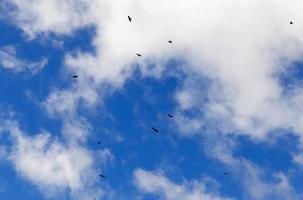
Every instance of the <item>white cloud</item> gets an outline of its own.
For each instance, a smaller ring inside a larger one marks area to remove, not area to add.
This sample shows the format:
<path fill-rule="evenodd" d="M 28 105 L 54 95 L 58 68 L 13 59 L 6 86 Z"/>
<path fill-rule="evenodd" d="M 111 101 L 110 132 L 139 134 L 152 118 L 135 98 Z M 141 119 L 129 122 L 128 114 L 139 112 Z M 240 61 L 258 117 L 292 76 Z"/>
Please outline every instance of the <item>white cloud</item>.
<path fill-rule="evenodd" d="M 91 199 L 94 197 L 101 197 L 104 192 L 101 188 L 96 187 L 95 183 L 98 179 L 98 173 L 94 164 L 94 154 L 87 149 L 75 143 L 67 144 L 61 143 L 58 138 L 52 137 L 49 133 L 45 132 L 32 136 L 26 135 L 19 127 L 18 123 L 12 120 L 1 120 L 1 132 L 8 132 L 13 144 L 11 151 L 7 152 L 8 157 L 18 174 L 35 185 L 49 198 L 58 198 L 62 192 L 69 192 L 69 193 L 73 199 Z"/>
<path fill-rule="evenodd" d="M 90 1 L 86 0 L 75 1 L 73 0 L 67 0 L 63 1 L 57 0 L 12 0 L 10 1 L 4 1 L 7 3 L 3 5 L 5 5 L 11 9 L 6 13 L 10 19 L 20 26 L 27 34 L 30 38 L 34 38 L 38 34 L 43 33 L 47 34 L 53 32 L 60 34 L 70 34 L 73 30 L 83 26 L 89 25 L 89 17 L 86 6 L 89 6 Z M 13 10 L 10 5 L 14 6 Z"/>
<path fill-rule="evenodd" d="M 6 147 L 4 146 L 0 146 L 0 161 L 7 158 L 8 151 Z"/>
<path fill-rule="evenodd" d="M 46 109 L 47 113 L 52 117 L 61 119 L 63 123 L 61 132 L 64 137 L 71 143 L 82 143 L 86 141 L 87 137 L 91 132 L 92 128 L 89 122 L 85 118 L 78 114 L 78 107 L 81 105 L 87 109 L 88 109 L 95 105 L 98 101 L 97 94 L 95 90 L 87 86 L 85 87 L 78 87 L 74 87 L 69 89 L 63 90 L 53 90 L 48 97 L 42 104 L 42 107 Z M 82 77 L 78 78 L 81 79 Z"/>
<path fill-rule="evenodd" d="M 299 194 L 296 193 L 294 189 L 290 184 L 287 176 L 282 173 L 274 174 L 274 180 L 270 181 L 267 179 L 263 170 L 255 165 L 244 159 L 236 161 L 240 163 L 238 163 L 233 166 L 237 168 L 237 175 L 239 179 L 238 181 L 242 184 L 244 196 L 245 199 L 260 200 L 273 199 L 282 200 L 286 199 L 291 200 L 299 199 Z M 242 170 L 242 173 L 239 171 Z"/>
<path fill-rule="evenodd" d="M 91 127 L 89 123 L 83 118 L 73 119 L 69 119 L 67 118 L 63 120 L 63 122 L 62 133 L 66 139 L 68 141 L 71 143 L 76 143 L 76 145 L 79 141 L 81 143 L 86 141 L 87 137 L 90 133 L 91 131 Z"/>
<path fill-rule="evenodd" d="M 299 163 L 297 164 L 303 165 L 303 157 L 302 152 L 301 154 L 297 154 L 293 156 L 293 158 L 294 162 Z"/>
<path fill-rule="evenodd" d="M 44 58 L 39 61 L 31 62 L 24 60 L 18 58 L 16 52 L 16 48 L 13 46 L 5 46 L 0 48 L 0 66 L 8 70 L 10 70 L 14 72 L 21 72 L 28 71 L 34 74 L 35 73 L 36 73 L 46 66 L 48 61 L 46 60 L 48 59 Z"/>
<path fill-rule="evenodd" d="M 24 176 L 31 180 L 38 185 L 43 185 L 47 186 L 54 185 L 64 188 L 68 186 L 73 189 L 79 188 L 81 183 L 81 172 L 85 169 L 90 166 L 92 161 L 88 153 L 84 149 L 78 148 L 64 149 L 58 142 L 50 142 L 50 134 L 42 134 L 31 138 L 22 137 L 17 138 L 17 143 L 11 157 L 12 161 L 15 163 L 17 171 L 18 171 Z"/>
<path fill-rule="evenodd" d="M 99 150 L 96 152 L 97 161 L 98 160 L 103 167 L 107 166 L 107 165 L 115 159 L 115 157 L 112 153 L 110 149 L 106 148 L 105 149 Z"/>
<path fill-rule="evenodd" d="M 179 0 L 153 1 L 144 0 L 140 1 L 101 0 L 63 1 L 37 0 L 25 1 L 16 0 L 11 1 L 17 8 L 13 15 L 17 18 L 15 22 L 31 37 L 41 33 L 50 32 L 61 34 L 69 34 L 76 29 L 93 24 L 96 28 L 93 44 L 96 48 L 96 54 L 91 54 L 78 52 L 77 56 L 67 54 L 65 62 L 68 68 L 94 80 L 97 84 L 107 82 L 119 87 L 126 78 L 130 77 L 134 63 L 139 63 L 142 71 L 146 74 L 155 72 L 149 69 L 151 63 L 158 67 L 156 75 L 162 72 L 169 58 L 178 58 L 186 63 L 183 67 L 185 72 L 193 71 L 206 77 L 210 80 L 207 90 L 200 91 L 192 96 L 193 85 L 186 87 L 177 95 L 181 108 L 190 108 L 200 110 L 201 102 L 193 107 L 202 94 L 207 96 L 208 100 L 206 114 L 202 121 L 219 120 L 217 126 L 228 127 L 238 132 L 246 133 L 259 138 L 264 138 L 270 130 L 282 128 L 291 129 L 301 134 L 303 117 L 300 110 L 302 106 L 300 102 L 302 91 L 301 86 L 289 96 L 285 96 L 277 78 L 280 73 L 286 71 L 292 61 L 299 60 L 303 51 L 302 26 L 301 22 L 303 18 L 300 8 L 303 4 L 301 0 L 295 0 L 291 3 L 285 0 L 270 0 L 265 3 L 261 0 L 231 1 L 216 0 L 212 1 L 204 0 L 200 1 L 196 0 L 183 1 Z M 132 23 L 127 22 L 127 14 L 134 18 Z M 141 53 L 143 58 L 136 57 L 135 52 Z M 294 20 L 295 24 L 289 26 L 289 20 Z M 222 112 L 227 116 L 223 118 L 217 112 Z M 172 40 L 174 44 L 168 44 L 167 40 Z M 73 103 L 66 106 L 74 107 Z M 192 78 L 190 73 L 188 79 Z"/>
<path fill-rule="evenodd" d="M 228 171 L 230 178 L 234 179 L 241 188 L 242 194 L 242 199 L 253 200 L 265 200 L 270 199 L 285 200 L 292 200 L 301 199 L 303 195 L 295 190 L 289 181 L 290 177 L 287 173 L 278 172 L 263 168 L 255 164 L 249 160 L 243 157 L 237 157 L 233 154 L 237 148 L 237 145 L 233 139 L 230 139 L 214 137 L 212 140 L 207 139 L 204 143 L 204 148 L 205 154 L 221 162 L 224 166 L 225 171 Z"/>
<path fill-rule="evenodd" d="M 77 109 L 82 100 L 82 102 L 85 107 L 90 107 L 94 105 L 98 102 L 97 95 L 96 91 L 91 87 L 87 85 L 84 87 L 80 85 L 78 88 L 77 86 L 67 90 L 56 90 L 52 91 L 43 105 L 46 109 L 47 112 L 52 116 L 62 115 L 66 116 L 67 115 L 71 115 L 77 112 Z"/>
<path fill-rule="evenodd" d="M 180 106 L 180 114 L 183 110 L 190 109 L 201 113 L 193 118 L 179 117 L 181 126 L 188 125 L 182 131 L 188 132 L 212 128 L 224 133 L 240 133 L 263 139 L 274 129 L 288 129 L 302 135 L 303 125 L 303 88 L 299 83 L 293 90 L 286 94 L 278 79 L 279 75 L 287 71 L 292 62 L 302 60 L 303 46 L 303 15 L 301 9 L 303 5 L 302 0 L 269 0 L 265 2 L 261 0 L 230 1 L 218 0 L 168 0 L 164 1 L 136 0 L 125 1 L 121 0 L 65 0 L 61 1 L 57 0 L 11 0 L 16 8 L 12 15 L 16 24 L 31 38 L 44 33 L 69 34 L 78 29 L 93 24 L 96 28 L 93 44 L 96 48 L 96 54 L 82 53 L 72 54 L 66 53 L 65 66 L 70 70 L 81 74 L 84 78 L 73 89 L 61 91 L 55 90 L 46 101 L 45 105 L 50 115 L 74 116 L 81 100 L 90 105 L 95 105 L 98 101 L 97 91 L 102 83 L 106 82 L 120 87 L 126 79 L 131 77 L 131 72 L 134 64 L 138 63 L 141 70 L 146 74 L 155 72 L 149 69 L 151 64 L 157 65 L 156 75 L 162 72 L 168 59 L 175 58 L 183 60 L 183 71 L 188 75 L 187 80 L 193 79 L 192 72 L 210 80 L 205 90 L 193 84 L 185 83 L 175 96 Z M 186 196 L 186 189 L 181 185 L 175 184 L 159 175 L 142 174 L 146 176 L 163 178 L 160 185 L 147 183 L 145 190 L 160 190 L 166 198 L 171 198 L 165 192 L 168 186 L 176 189 Z M 219 159 L 231 165 L 239 165 L 255 176 L 259 177 L 256 167 L 245 161 L 237 161 L 234 157 L 221 154 L 225 149 L 220 147 L 215 154 L 222 155 Z M 260 188 L 250 195 L 261 193 L 256 199 L 269 195 Z M 258 183 L 253 185 L 269 188 L 259 179 L 251 179 Z M 127 14 L 134 18 L 132 23 L 127 22 Z M 135 57 L 137 52 L 143 54 L 142 58 Z M 289 20 L 295 20 L 295 25 L 289 25 Z M 285 179 L 280 177 L 280 183 L 285 183 Z M 167 40 L 172 40 L 173 44 L 168 44 Z M 296 157 L 301 162 L 302 158 Z M 88 80 L 94 82 L 88 84 Z"/>
<path fill-rule="evenodd" d="M 202 200 L 200 199 L 207 200 L 227 200 L 232 198 L 221 197 L 219 194 L 208 192 L 206 192 L 205 185 L 202 183 L 196 181 L 194 182 L 178 184 L 171 181 L 166 177 L 158 172 L 154 172 L 146 171 L 141 169 L 137 169 L 134 174 L 135 183 L 140 190 L 144 193 L 151 194 L 155 195 L 161 199 L 166 200 Z"/>

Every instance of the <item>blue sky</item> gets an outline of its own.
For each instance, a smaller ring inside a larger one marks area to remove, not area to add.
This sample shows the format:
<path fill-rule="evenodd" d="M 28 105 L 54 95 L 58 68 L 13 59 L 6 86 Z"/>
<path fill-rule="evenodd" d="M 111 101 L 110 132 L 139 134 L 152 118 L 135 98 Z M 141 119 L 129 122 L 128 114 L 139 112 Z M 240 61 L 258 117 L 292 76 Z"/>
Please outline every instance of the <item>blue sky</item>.
<path fill-rule="evenodd" d="M 137 1 L 100 0 L 64 1 L 41 0 L 33 1 L 5 0 L 0 5 L 0 109 L 0 199 L 58 199 L 151 200 L 155 199 L 172 200 L 264 200 L 275 199 L 292 200 L 303 199 L 302 174 L 303 156 L 302 63 L 303 41 L 301 37 L 303 16 L 297 8 L 303 5 L 299 0 L 290 5 L 283 0 L 278 3 L 272 0 L 261 7 L 261 0 L 247 1 L 247 5 L 237 1 L 226 3 L 219 1 L 164 1 L 156 0 L 152 3 L 147 0 Z M 127 19 L 128 14 L 134 18 L 130 24 Z M 159 129 L 160 133 L 153 133 L 152 127 Z M 105 179 L 100 178 L 99 174 L 106 175 Z M 252 11 L 261 9 L 257 15 Z M 288 20 L 295 20 L 291 26 Z M 75 74 L 80 76 L 76 79 L 72 78 Z M 175 116 L 169 119 L 168 113 Z"/>

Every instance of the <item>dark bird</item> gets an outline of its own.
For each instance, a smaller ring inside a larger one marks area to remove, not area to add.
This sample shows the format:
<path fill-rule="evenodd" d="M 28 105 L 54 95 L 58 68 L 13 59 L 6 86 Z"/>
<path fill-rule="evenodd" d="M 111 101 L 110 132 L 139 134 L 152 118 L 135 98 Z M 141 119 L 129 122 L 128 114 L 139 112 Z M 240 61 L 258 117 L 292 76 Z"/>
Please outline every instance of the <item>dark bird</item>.
<path fill-rule="evenodd" d="M 105 179 L 106 177 L 103 175 L 101 174 L 99 175 L 100 177 Z"/>
<path fill-rule="evenodd" d="M 292 21 L 290 21 L 290 25 L 291 25 L 295 22 Z"/>
<path fill-rule="evenodd" d="M 226 176 L 230 174 L 228 172 L 224 172 L 225 177 Z"/>
<path fill-rule="evenodd" d="M 159 130 L 153 127 L 152 126 L 152 130 L 157 133 L 159 132 Z"/>
<path fill-rule="evenodd" d="M 101 144 L 100 140 L 99 142 L 98 140 L 97 144 Z"/>
<path fill-rule="evenodd" d="M 75 79 L 78 78 L 78 75 L 73 75 L 74 80 Z"/>
<path fill-rule="evenodd" d="M 129 22 L 133 21 L 132 20 L 132 19 L 129 15 L 128 18 Z"/>
<path fill-rule="evenodd" d="M 174 116 L 170 114 L 167 114 L 169 118 L 173 118 Z"/>
<path fill-rule="evenodd" d="M 172 43 L 172 41 L 170 40 L 167 42 Z"/>
<path fill-rule="evenodd" d="M 142 55 L 138 53 L 136 53 L 137 56 L 142 57 Z"/>

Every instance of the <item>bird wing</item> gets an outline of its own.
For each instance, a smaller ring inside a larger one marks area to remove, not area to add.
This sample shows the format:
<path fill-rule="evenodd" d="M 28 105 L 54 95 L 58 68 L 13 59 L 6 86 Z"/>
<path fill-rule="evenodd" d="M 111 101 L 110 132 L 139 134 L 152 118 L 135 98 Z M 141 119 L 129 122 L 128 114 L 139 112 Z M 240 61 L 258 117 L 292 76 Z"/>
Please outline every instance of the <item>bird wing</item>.
<path fill-rule="evenodd" d="M 158 132 L 159 132 L 156 128 L 152 128 L 153 131 Z"/>

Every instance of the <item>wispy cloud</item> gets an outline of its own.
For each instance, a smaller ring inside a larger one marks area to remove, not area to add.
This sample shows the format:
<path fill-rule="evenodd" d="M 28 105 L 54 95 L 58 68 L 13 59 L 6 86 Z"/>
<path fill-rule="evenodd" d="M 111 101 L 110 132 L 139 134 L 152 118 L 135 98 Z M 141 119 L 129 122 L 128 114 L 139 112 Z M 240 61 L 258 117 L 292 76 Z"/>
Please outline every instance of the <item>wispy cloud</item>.
<path fill-rule="evenodd" d="M 63 1 L 55 0 L 51 1 L 49 0 L 29 1 L 15 0 L 9 1 L 3 0 L 4 7 L 3 11 L 10 11 L 8 12 L 3 12 L 7 15 L 5 17 L 10 19 L 16 23 L 26 32 L 30 39 L 32 39 L 40 34 L 46 34 L 54 32 L 60 34 L 70 34 L 74 30 L 82 26 L 88 25 L 92 21 L 88 19 L 91 15 L 87 11 L 90 5 L 88 0 L 73 1 Z M 6 10 L 5 7 L 8 9 L 10 10 Z"/>
<path fill-rule="evenodd" d="M 98 179 L 98 173 L 94 163 L 95 160 L 94 155 L 91 151 L 75 143 L 66 143 L 60 142 L 60 137 L 54 137 L 49 133 L 44 131 L 33 136 L 27 135 L 19 126 L 18 122 L 12 119 L 10 120 L 5 120 L 1 119 L 1 132 L 6 132 L 11 140 L 12 142 L 12 147 L 7 150 L 5 155 L 8 160 L 12 162 L 13 166 L 20 176 L 31 182 L 35 185 L 49 198 L 57 198 L 64 192 L 69 192 L 72 199 L 90 199 L 103 196 L 104 191 L 98 187 L 95 184 Z M 107 157 L 99 157 L 99 159 L 105 159 L 101 162 L 107 162 Z"/>
<path fill-rule="evenodd" d="M 134 177 L 135 183 L 140 190 L 144 193 L 149 194 L 153 194 L 165 200 L 202 200 L 200 199 L 207 200 L 231 200 L 232 198 L 223 197 L 218 194 L 210 192 L 206 192 L 205 186 L 203 183 L 195 181 L 196 182 L 188 182 L 179 184 L 173 182 L 163 175 L 158 172 L 146 171 L 141 169 L 137 169 L 134 173 Z"/>
<path fill-rule="evenodd" d="M 242 189 L 242 198 L 249 200 L 264 200 L 271 199 L 284 200 L 282 199 L 292 200 L 299 199 L 303 197 L 302 193 L 295 190 L 295 189 L 289 180 L 289 175 L 282 172 L 277 171 L 273 171 L 269 169 L 265 169 L 249 160 L 244 157 L 238 157 L 234 155 L 236 150 L 238 146 L 237 142 L 238 142 L 235 138 L 221 137 L 211 137 L 214 139 L 212 140 L 207 139 L 204 143 L 204 151 L 206 155 L 212 158 L 217 160 L 223 164 L 231 176 Z"/>
<path fill-rule="evenodd" d="M 32 62 L 28 61 L 18 58 L 17 54 L 16 53 L 16 48 L 13 46 L 5 46 L 1 48 L 0 49 L 0 66 L 6 69 L 17 73 L 20 72 L 29 72 L 33 74 L 37 73 L 47 65 L 48 61 L 46 58 L 44 58 L 39 61 Z"/>

